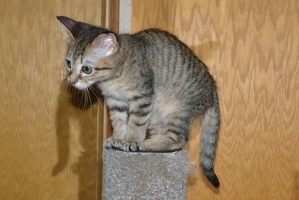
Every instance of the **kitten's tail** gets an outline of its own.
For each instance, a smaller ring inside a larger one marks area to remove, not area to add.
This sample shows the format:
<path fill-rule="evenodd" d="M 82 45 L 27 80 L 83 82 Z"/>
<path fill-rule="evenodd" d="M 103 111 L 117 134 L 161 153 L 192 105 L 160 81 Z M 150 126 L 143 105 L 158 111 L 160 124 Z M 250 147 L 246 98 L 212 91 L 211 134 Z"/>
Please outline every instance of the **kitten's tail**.
<path fill-rule="evenodd" d="M 201 152 L 200 161 L 202 169 L 204 174 L 208 179 L 215 187 L 219 187 L 220 184 L 217 176 L 214 171 L 213 166 L 214 168 L 214 160 L 217 142 L 219 128 L 220 126 L 220 116 L 218 100 L 218 96 L 216 90 L 215 91 L 213 95 L 213 105 L 206 110 L 203 116 L 202 128 L 201 143 Z"/>

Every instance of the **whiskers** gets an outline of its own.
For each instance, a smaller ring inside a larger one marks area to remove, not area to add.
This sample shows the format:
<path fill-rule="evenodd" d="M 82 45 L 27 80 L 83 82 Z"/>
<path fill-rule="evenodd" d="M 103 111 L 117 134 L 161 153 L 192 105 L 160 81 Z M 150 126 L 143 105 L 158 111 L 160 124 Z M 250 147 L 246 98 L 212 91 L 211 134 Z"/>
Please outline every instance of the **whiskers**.
<path fill-rule="evenodd" d="M 88 87 L 88 92 L 89 90 L 92 94 L 92 96 L 93 96 L 98 100 L 101 107 L 102 109 L 103 107 L 104 98 L 101 94 L 101 93 L 96 85 L 92 85 Z"/>
<path fill-rule="evenodd" d="M 78 89 L 72 85 L 71 85 L 67 79 L 66 79 L 61 82 L 61 86 L 60 95 L 62 95 L 62 93 L 66 92 L 68 95 L 72 105 L 80 109 L 86 109 L 94 105 L 98 102 L 100 103 L 101 107 L 103 107 L 103 98 L 100 93 L 100 92 L 95 85 L 90 86 L 83 89 L 82 90 Z"/>

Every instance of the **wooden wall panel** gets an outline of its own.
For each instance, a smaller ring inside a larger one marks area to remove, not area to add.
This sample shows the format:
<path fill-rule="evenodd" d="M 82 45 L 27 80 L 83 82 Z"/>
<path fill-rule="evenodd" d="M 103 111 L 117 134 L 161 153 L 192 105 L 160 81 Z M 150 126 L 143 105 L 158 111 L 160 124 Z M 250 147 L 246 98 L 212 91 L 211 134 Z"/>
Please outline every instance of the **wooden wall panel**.
<path fill-rule="evenodd" d="M 191 0 L 186 1 L 172 0 L 132 0 L 132 31 L 134 32 L 151 27 L 162 28 L 173 33 L 194 50 L 198 57 L 206 63 L 218 83 L 222 118 L 222 124 L 218 146 L 215 169 L 220 179 L 221 187 L 217 190 L 213 189 L 203 177 L 199 169 L 196 176 L 190 177 L 188 187 L 188 199 L 226 199 L 293 199 L 299 199 L 299 146 L 299 105 L 299 45 L 299 2 L 295 0 L 261 1 L 255 0 L 244 1 L 234 0 L 209 0 L 205 1 Z M 198 168 L 200 120 L 196 120 L 192 126 L 191 140 L 187 146 L 192 161 L 196 163 Z"/>
<path fill-rule="evenodd" d="M 81 110 L 71 105 L 72 96 L 60 85 L 65 76 L 64 59 L 66 47 L 56 19 L 56 15 L 66 15 L 78 20 L 101 25 L 101 0 L 66 0 L 40 1 L 28 0 L 24 1 L 12 0 L 0 0 L 0 23 L 1 27 L 0 38 L 0 120 L 0 199 L 11 200 L 66 200 L 73 199 L 88 200 L 97 198 L 101 182 L 97 180 L 101 175 L 100 170 L 99 143 L 101 148 L 100 133 L 101 119 L 99 114 L 102 107 L 96 104 L 87 110 Z M 77 96 L 77 103 L 81 101 L 82 96 Z"/>

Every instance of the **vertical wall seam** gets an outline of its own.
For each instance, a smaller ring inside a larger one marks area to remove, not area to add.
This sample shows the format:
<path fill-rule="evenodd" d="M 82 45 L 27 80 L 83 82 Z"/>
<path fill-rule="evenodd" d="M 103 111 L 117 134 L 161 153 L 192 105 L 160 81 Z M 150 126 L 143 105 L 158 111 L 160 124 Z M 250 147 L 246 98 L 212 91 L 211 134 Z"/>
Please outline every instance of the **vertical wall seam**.
<path fill-rule="evenodd" d="M 119 33 L 131 33 L 131 25 L 132 17 L 131 19 L 132 13 L 132 1 L 130 0 L 122 0 L 120 1 L 119 18 Z"/>

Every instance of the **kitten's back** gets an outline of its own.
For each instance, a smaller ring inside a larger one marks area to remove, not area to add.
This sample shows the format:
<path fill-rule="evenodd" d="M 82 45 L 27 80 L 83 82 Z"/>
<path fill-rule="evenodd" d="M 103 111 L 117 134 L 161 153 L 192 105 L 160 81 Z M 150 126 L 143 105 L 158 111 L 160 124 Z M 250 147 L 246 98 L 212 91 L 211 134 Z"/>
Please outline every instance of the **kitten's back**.
<path fill-rule="evenodd" d="M 210 74 L 207 67 L 203 63 L 192 51 L 189 47 L 188 47 L 175 36 L 165 31 L 157 29 L 147 29 L 133 35 L 139 43 L 145 46 L 144 51 L 146 51 L 146 59 L 154 74 L 154 85 L 156 92 L 161 93 L 157 96 L 161 95 L 164 96 L 184 99 L 190 103 L 194 104 L 195 109 L 192 109 L 192 114 L 197 115 L 202 114 L 207 107 L 213 103 L 213 91 L 216 90 L 216 85 L 214 79 Z M 198 106 L 200 103 L 201 107 Z"/>

